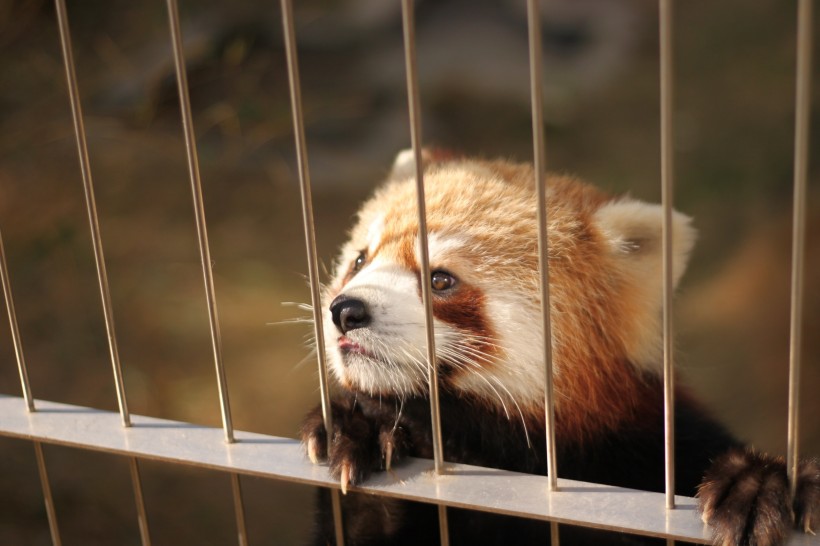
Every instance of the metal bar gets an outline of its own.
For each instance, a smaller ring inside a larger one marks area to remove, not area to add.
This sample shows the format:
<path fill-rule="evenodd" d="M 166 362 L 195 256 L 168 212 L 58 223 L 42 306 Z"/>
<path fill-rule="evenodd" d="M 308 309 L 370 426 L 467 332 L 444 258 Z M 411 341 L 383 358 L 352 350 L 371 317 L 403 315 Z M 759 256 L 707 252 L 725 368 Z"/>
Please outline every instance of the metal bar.
<path fill-rule="evenodd" d="M 95 260 L 106 328 L 110 356 L 112 364 L 119 407 L 124 426 L 130 426 L 130 420 L 125 393 L 114 325 L 113 314 L 96 207 L 85 131 L 72 50 L 68 19 L 64 0 L 55 0 L 60 37 L 77 146 L 79 157 Z"/>
<path fill-rule="evenodd" d="M 674 443 L 675 439 L 674 424 L 674 381 L 673 326 L 672 303 L 674 292 L 672 253 L 672 231 L 674 164 L 673 87 L 673 67 L 672 0 L 660 0 L 659 22 L 660 38 L 660 92 L 661 114 L 661 172 L 663 223 L 662 233 L 663 317 L 663 357 L 665 472 L 666 504 L 668 509 L 675 509 Z"/>
<path fill-rule="evenodd" d="M 231 473 L 231 482 L 233 494 L 235 515 L 237 523 L 237 527 L 238 543 L 242 546 L 247 546 L 248 544 L 247 532 L 241 486 L 240 477 L 237 473 Z"/>
<path fill-rule="evenodd" d="M 209 246 L 199 166 L 188 87 L 177 3 L 176 0 L 167 0 L 167 5 L 180 104 L 196 224 L 207 303 L 210 328 L 220 401 L 220 406 L 225 437 L 228 443 L 234 442 L 233 427 L 228 396 L 227 380 L 222 355 L 222 346 L 213 276 L 212 263 Z"/>
<path fill-rule="evenodd" d="M 438 391 L 438 382 L 432 304 L 432 295 L 429 260 L 425 194 L 423 182 L 422 140 L 421 133 L 421 119 L 417 74 L 413 5 L 412 0 L 402 0 L 405 59 L 412 148 L 416 169 L 417 204 L 419 225 L 419 244 L 420 270 L 429 274 L 421 274 L 421 287 L 425 316 L 427 351 L 433 435 L 433 449 L 436 473 L 441 474 L 444 470 Z"/>
<path fill-rule="evenodd" d="M 555 422 L 552 351 L 552 335 L 550 311 L 549 264 L 549 250 L 547 220 L 546 167 L 543 121 L 542 58 L 542 43 L 538 0 L 528 0 L 529 51 L 530 69 L 532 122 L 534 154 L 534 167 L 538 222 L 538 240 L 541 306 L 543 333 L 543 351 L 545 367 L 545 423 L 547 435 L 547 470 L 550 491 L 557 491 L 557 460 L 555 440 Z"/>
<path fill-rule="evenodd" d="M 436 475 L 444 474 L 444 464 L 439 397 L 439 391 L 432 303 L 432 292 L 430 272 L 425 194 L 423 180 L 422 141 L 421 114 L 417 70 L 413 0 L 402 0 L 402 14 L 409 118 L 412 148 L 415 160 L 417 205 L 419 224 L 418 236 L 420 279 L 422 297 L 425 313 L 425 321 L 428 367 L 428 375 L 431 415 L 434 467 Z M 449 545 L 448 522 L 446 508 L 442 506 L 439 510 L 440 542 L 442 546 Z"/>
<path fill-rule="evenodd" d="M 341 498 L 340 490 L 332 489 L 330 492 L 331 496 L 332 512 L 334 520 L 334 534 L 336 541 L 336 546 L 344 546 L 344 530 L 342 517 Z"/>
<path fill-rule="evenodd" d="M 697 514 L 695 498 L 677 497 L 678 510 L 666 511 L 664 495 L 597 484 L 559 479 L 560 494 L 549 493 L 549 502 L 543 502 L 547 483 L 546 477 L 452 463 L 448 463 L 448 479 L 442 479 L 434 474 L 432 460 L 410 458 L 387 472 L 375 474 L 360 486 L 351 486 L 351 490 L 397 498 L 586 526 L 708 544 L 710 529 L 704 527 Z M 325 469 L 306 460 L 299 440 L 236 431 L 238 443 L 228 445 L 220 441 L 222 430 L 133 414 L 133 426 L 129 429 L 122 428 L 117 413 L 39 400 L 35 401 L 40 411 L 28 413 L 22 397 L 0 395 L 0 435 L 184 465 L 338 489 L 340 485 Z M 795 532 L 791 544 L 820 546 L 820 537 Z"/>
<path fill-rule="evenodd" d="M 60 546 L 62 544 L 57 521 L 55 508 L 49 480 L 46 468 L 42 445 L 39 441 L 34 441 L 34 447 L 37 463 L 46 509 L 52 543 L 55 546 Z"/>
<path fill-rule="evenodd" d="M 448 519 L 447 506 L 439 503 L 438 507 L 439 529 L 439 533 L 440 545 L 444 546 L 450 544 L 449 537 L 449 528 Z"/>
<path fill-rule="evenodd" d="M 151 542 L 146 508 L 141 484 L 141 480 L 138 462 L 135 457 L 129 457 L 129 467 L 134 491 L 135 503 L 138 515 L 138 523 L 142 546 L 150 546 Z"/>
<path fill-rule="evenodd" d="M 222 355 L 222 346 L 211 258 L 204 207 L 204 203 L 189 92 L 177 2 L 173 0 L 167 0 L 167 5 L 183 127 L 201 261 L 207 304 L 210 330 L 225 441 L 230 445 L 235 442 L 230 406 L 226 372 Z M 244 518 L 244 510 L 241 497 L 241 490 L 237 487 L 233 487 L 233 501 L 237 518 L 238 538 L 241 546 L 247 545 Z"/>
<path fill-rule="evenodd" d="M 313 317 L 322 412 L 325 429 L 327 433 L 327 445 L 329 450 L 332 444 L 333 421 L 331 408 L 323 327 L 322 303 L 319 288 L 318 262 L 315 237 L 315 228 L 312 203 L 311 184 L 303 115 L 298 60 L 292 4 L 290 0 L 281 0 L 281 5 L 287 62 L 290 94 L 301 198 L 303 225 L 305 240 Z M 331 494 L 334 527 L 337 546 L 344 546 L 344 537 L 341 504 L 338 491 L 334 489 Z"/>
<path fill-rule="evenodd" d="M 303 223 L 307 253 L 308 269 L 314 324 L 314 333 L 316 345 L 323 417 L 328 436 L 328 448 L 331 444 L 332 418 L 330 403 L 325 344 L 324 345 L 322 304 L 319 289 L 318 262 L 315 238 L 315 227 L 313 214 L 311 184 L 304 127 L 297 53 L 292 9 L 290 0 L 281 0 L 282 10 L 294 131 L 301 195 Z"/>
<path fill-rule="evenodd" d="M 76 140 L 79 157 L 88 217 L 94 251 L 98 282 L 101 298 L 117 398 L 123 426 L 127 428 L 131 425 L 124 384 L 122 369 L 118 349 L 109 284 L 100 230 L 83 117 L 74 61 L 67 12 L 64 0 L 55 0 L 59 29 Z M 137 503 L 138 519 L 142 545 L 150 546 L 150 538 L 136 460 L 130 461 L 132 482 Z"/>
<path fill-rule="evenodd" d="M 0 275 L 12 337 L 21 383 L 25 408 L 28 413 L 36 410 L 31 390 L 14 304 L 2 235 L 0 231 Z M 44 497 L 52 542 L 54 546 L 60 546 L 61 542 L 52 495 L 44 460 L 41 442 L 34 441 L 34 446 L 38 470 Z"/>
<path fill-rule="evenodd" d="M 799 456 L 799 402 L 802 328 L 802 307 L 804 283 L 805 234 L 806 200 L 809 152 L 810 101 L 813 4 L 811 0 L 800 0 L 798 6 L 797 63 L 795 110 L 794 202 L 793 207 L 793 229 L 791 279 L 791 292 L 789 381 L 787 466 L 792 497 L 796 493 Z"/>
<path fill-rule="evenodd" d="M 2 284 L 7 313 L 9 320 L 14 348 L 20 377 L 23 395 L 28 411 L 35 411 L 34 401 L 32 395 L 28 373 L 23 351 L 22 346 L 10 282 L 10 278 L 7 265 L 2 237 L 2 233 L 0 231 L 0 280 Z"/>

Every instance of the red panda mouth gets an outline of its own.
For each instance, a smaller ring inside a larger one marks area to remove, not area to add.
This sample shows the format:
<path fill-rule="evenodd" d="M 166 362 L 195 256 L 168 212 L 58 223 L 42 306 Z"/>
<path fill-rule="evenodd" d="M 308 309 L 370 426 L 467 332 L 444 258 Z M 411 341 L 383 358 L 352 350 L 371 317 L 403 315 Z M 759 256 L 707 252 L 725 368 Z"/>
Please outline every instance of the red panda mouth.
<path fill-rule="evenodd" d="M 338 347 L 343 356 L 352 355 L 360 355 L 372 359 L 376 359 L 374 355 L 368 351 L 358 343 L 345 336 L 340 336 L 337 341 Z"/>

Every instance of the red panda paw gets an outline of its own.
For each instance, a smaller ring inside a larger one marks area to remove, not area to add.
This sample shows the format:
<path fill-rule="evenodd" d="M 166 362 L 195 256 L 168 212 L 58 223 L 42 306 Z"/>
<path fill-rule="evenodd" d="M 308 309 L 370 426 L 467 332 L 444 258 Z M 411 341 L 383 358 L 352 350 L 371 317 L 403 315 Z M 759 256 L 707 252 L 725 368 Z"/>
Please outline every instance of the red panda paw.
<path fill-rule="evenodd" d="M 401 459 L 409 450 L 409 441 L 402 427 L 393 423 L 385 424 L 366 416 L 355 406 L 345 406 L 332 402 L 333 434 L 329 451 L 327 444 L 327 436 L 320 406 L 316 408 L 307 415 L 301 430 L 301 438 L 310 459 L 315 465 L 323 461 L 327 461 L 331 475 L 339 481 L 343 493 L 347 492 L 348 486 L 361 484 L 375 470 L 390 469 L 392 464 Z"/>
<path fill-rule="evenodd" d="M 785 463 L 782 458 L 776 458 L 747 449 L 733 449 L 716 459 L 707 472 L 697 494 L 703 520 L 712 527 L 714 543 L 723 546 L 775 546 L 784 544 L 790 528 L 797 524 L 801 530 L 811 532 L 812 525 L 816 525 L 820 511 L 820 465 L 815 461 L 803 461 L 800 466 L 797 493 L 793 504 L 791 499 Z"/>
<path fill-rule="evenodd" d="M 379 435 L 379 443 L 381 456 L 382 466 L 384 470 L 390 471 L 393 463 L 397 462 L 406 456 L 410 449 L 410 443 L 409 438 L 403 427 L 396 424 L 392 426 L 388 425 L 382 425 Z"/>
<path fill-rule="evenodd" d="M 300 436 L 303 446 L 306 451 L 308 457 L 314 465 L 327 460 L 327 436 L 321 406 L 317 406 L 307 414 L 302 424 L 300 431 Z"/>

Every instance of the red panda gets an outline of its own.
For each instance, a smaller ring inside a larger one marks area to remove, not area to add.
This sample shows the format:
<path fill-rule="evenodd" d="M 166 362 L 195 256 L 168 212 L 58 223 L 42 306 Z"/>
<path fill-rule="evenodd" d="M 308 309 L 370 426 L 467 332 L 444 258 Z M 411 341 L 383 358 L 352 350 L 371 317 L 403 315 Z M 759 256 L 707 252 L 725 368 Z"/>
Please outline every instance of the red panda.
<path fill-rule="evenodd" d="M 440 158 L 426 152 L 425 179 L 430 271 L 420 272 L 414 165 L 408 151 L 398 155 L 389 179 L 363 207 L 336 264 L 335 275 L 323 294 L 324 332 L 329 369 L 341 388 L 331 403 L 335 429 L 327 463 L 344 490 L 407 456 L 432 458 L 424 315 L 420 284 L 422 274 L 431 278 L 445 460 L 545 475 L 543 331 L 541 327 L 534 176 L 532 166 L 507 162 Z M 570 176 L 548 176 L 547 199 L 556 435 L 560 477 L 653 491 L 663 491 L 663 412 L 661 378 L 661 208 L 626 197 L 616 198 Z M 715 543 L 723 545 L 781 545 L 793 525 L 809 533 L 820 517 L 820 465 L 815 459 L 801 463 L 797 498 L 791 500 L 784 461 L 748 450 L 703 411 L 687 390 L 676 389 L 676 493 L 700 497 L 703 520 L 712 526 Z M 344 498 L 346 544 L 435 544 L 438 536 L 436 509 L 429 505 L 351 494 Z M 453 544 L 547 544 L 549 527 L 542 522 L 450 509 L 450 527 Z M 658 539 L 562 527 L 562 544 L 651 544 Z M 696 237 L 689 218 L 676 211 L 673 218 L 674 280 L 680 279 Z M 311 461 L 318 462 L 329 452 L 319 408 L 306 417 L 301 434 Z M 333 532 L 325 497 L 314 539 L 316 544 L 333 544 Z"/>

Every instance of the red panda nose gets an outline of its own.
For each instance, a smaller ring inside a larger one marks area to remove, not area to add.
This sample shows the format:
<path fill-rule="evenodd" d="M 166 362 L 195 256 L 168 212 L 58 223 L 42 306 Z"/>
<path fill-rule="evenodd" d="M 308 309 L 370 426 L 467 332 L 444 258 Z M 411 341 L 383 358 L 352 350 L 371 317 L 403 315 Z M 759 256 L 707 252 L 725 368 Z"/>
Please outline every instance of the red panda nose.
<path fill-rule="evenodd" d="M 331 313 L 333 322 L 340 331 L 345 334 L 349 331 L 367 326 L 370 322 L 371 318 L 364 303 L 360 300 L 343 295 L 340 295 L 334 299 L 330 306 Z"/>

